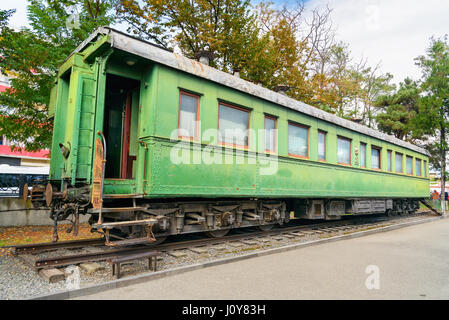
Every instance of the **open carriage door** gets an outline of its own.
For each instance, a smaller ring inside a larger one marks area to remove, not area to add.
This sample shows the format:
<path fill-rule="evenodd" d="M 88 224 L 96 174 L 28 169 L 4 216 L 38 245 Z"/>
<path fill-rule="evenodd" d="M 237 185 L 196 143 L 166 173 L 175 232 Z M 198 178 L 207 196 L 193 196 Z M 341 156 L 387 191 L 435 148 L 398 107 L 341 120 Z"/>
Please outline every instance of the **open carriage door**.
<path fill-rule="evenodd" d="M 124 110 L 123 123 L 123 136 L 122 134 L 123 142 L 122 140 L 121 177 L 123 179 L 131 179 L 135 178 L 136 152 L 137 129 L 138 101 L 139 97 L 137 89 L 127 91 L 126 101 Z"/>
<path fill-rule="evenodd" d="M 106 153 L 106 164 L 105 179 L 131 179 L 135 178 L 135 172 L 137 149 L 137 126 L 139 98 L 139 81 L 108 74 L 107 79 L 103 129 L 107 144 Z"/>

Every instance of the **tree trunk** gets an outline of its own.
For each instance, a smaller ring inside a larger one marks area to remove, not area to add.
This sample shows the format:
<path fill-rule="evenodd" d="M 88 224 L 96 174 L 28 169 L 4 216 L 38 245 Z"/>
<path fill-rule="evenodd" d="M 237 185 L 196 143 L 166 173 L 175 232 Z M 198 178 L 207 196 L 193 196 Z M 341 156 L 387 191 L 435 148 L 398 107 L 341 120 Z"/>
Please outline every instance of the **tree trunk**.
<path fill-rule="evenodd" d="M 440 193 L 441 201 L 441 210 L 442 214 L 445 214 L 445 182 L 446 162 L 446 143 L 445 138 L 446 134 L 444 126 L 442 126 L 441 131 L 440 137 L 441 153 L 441 162 L 442 160 L 441 167 L 441 180 L 440 178 L 441 184 L 441 195 Z"/>

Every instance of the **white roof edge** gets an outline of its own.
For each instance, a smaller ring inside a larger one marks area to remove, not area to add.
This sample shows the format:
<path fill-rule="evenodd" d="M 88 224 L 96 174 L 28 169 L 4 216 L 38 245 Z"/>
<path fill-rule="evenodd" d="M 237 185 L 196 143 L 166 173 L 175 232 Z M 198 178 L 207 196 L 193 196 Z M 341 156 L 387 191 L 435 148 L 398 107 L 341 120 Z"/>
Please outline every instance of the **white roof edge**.
<path fill-rule="evenodd" d="M 153 61 L 232 88 L 299 112 L 337 125 L 378 139 L 383 140 L 425 155 L 429 155 L 425 149 L 362 125 L 339 117 L 286 96 L 250 82 L 183 56 L 163 49 L 149 42 L 134 37 L 109 27 L 100 27 L 94 32 L 76 48 L 74 52 L 80 52 L 99 34 L 108 34 L 111 38 L 111 47 L 119 49 Z"/>

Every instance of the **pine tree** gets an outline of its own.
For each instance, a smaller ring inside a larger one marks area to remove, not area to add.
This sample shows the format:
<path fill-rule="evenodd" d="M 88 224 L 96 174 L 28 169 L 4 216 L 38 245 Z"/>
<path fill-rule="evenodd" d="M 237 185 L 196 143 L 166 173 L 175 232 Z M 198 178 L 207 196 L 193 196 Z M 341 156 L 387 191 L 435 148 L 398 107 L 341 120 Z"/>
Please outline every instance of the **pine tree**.
<path fill-rule="evenodd" d="M 445 182 L 447 178 L 446 166 L 447 156 L 449 149 L 447 137 L 449 126 L 449 46 L 447 36 L 440 39 L 431 38 L 431 43 L 426 56 L 421 56 L 416 59 L 417 65 L 421 67 L 423 77 L 421 86 L 423 93 L 418 102 L 419 112 L 414 121 L 416 127 L 415 131 L 416 135 L 426 136 L 430 137 L 427 143 L 427 147 L 434 155 L 431 159 L 433 167 L 440 169 L 441 175 L 441 200 L 444 201 L 445 189 Z"/>

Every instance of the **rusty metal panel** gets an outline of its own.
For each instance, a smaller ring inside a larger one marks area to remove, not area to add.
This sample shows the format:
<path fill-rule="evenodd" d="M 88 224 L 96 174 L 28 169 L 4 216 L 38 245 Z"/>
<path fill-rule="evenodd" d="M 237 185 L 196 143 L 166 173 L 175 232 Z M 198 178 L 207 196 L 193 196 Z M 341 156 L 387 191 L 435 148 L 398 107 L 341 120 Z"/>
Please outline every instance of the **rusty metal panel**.
<path fill-rule="evenodd" d="M 93 180 L 91 196 L 91 200 L 93 208 L 97 209 L 101 208 L 102 204 L 101 194 L 102 192 L 101 188 L 102 188 L 103 167 L 104 151 L 102 142 L 100 138 L 97 138 L 95 144 L 94 168 L 93 169 Z"/>

